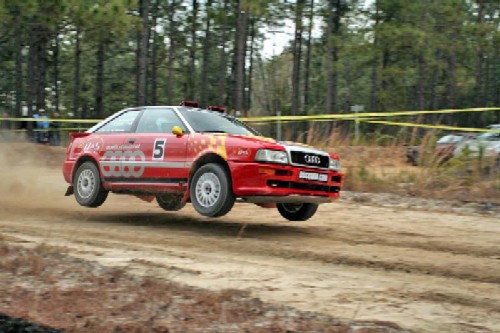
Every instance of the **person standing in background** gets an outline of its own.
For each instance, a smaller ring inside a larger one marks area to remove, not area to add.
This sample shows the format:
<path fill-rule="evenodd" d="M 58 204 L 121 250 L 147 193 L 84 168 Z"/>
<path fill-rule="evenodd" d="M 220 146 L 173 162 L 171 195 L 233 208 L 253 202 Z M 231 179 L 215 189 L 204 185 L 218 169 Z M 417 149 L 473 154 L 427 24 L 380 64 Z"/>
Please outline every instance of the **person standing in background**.
<path fill-rule="evenodd" d="M 33 115 L 33 118 L 42 119 L 46 119 L 44 120 L 40 120 L 36 121 L 36 124 L 34 134 L 34 141 L 38 143 L 42 143 L 43 144 L 48 143 L 48 136 L 49 122 L 47 121 L 48 117 L 45 115 L 45 111 L 44 109 L 40 109 L 37 113 Z"/>
<path fill-rule="evenodd" d="M 59 121 L 56 120 L 61 116 L 58 112 L 54 112 L 53 115 L 53 119 L 50 123 L 50 132 L 49 130 L 50 145 L 55 146 L 59 146 L 60 144 L 60 129 L 61 125 Z"/>

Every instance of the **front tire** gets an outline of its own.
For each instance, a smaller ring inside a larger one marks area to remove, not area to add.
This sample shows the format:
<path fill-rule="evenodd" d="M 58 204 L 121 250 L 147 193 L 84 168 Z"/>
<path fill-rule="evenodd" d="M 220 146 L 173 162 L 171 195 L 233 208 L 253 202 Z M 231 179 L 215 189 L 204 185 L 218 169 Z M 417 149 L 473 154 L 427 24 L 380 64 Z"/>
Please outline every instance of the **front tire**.
<path fill-rule="evenodd" d="M 90 207 L 98 207 L 104 203 L 108 195 L 108 191 L 102 187 L 100 175 L 98 168 L 93 162 L 88 161 L 80 165 L 75 174 L 73 181 L 75 199 L 81 206 Z"/>
<path fill-rule="evenodd" d="M 290 221 L 303 221 L 307 220 L 312 217 L 315 213 L 319 205 L 312 203 L 301 203 L 297 204 L 287 203 L 278 203 L 277 208 L 280 214 L 285 218 Z"/>
<path fill-rule="evenodd" d="M 181 209 L 186 205 L 182 201 L 183 197 L 182 195 L 162 194 L 163 195 L 158 195 L 156 196 L 156 200 L 160 207 L 165 210 L 168 211 L 177 211 Z"/>
<path fill-rule="evenodd" d="M 196 211 L 203 216 L 212 217 L 219 217 L 228 213 L 234 205 L 235 199 L 232 189 L 230 177 L 224 167 L 219 164 L 209 163 L 199 168 L 195 173 L 190 183 L 190 195 L 191 201 Z"/>

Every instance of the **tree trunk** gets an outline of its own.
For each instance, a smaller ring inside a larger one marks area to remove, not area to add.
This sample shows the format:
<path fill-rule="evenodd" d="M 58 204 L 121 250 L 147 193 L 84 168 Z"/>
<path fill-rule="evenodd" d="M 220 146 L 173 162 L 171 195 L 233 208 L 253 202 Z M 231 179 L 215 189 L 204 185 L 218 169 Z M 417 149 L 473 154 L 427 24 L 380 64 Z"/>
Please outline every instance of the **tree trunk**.
<path fill-rule="evenodd" d="M 484 105 L 483 82 L 484 57 L 484 51 L 481 45 L 481 40 L 477 40 L 477 45 L 476 72 L 475 70 L 476 76 L 476 82 L 474 90 L 475 94 L 475 103 L 474 107 L 480 107 Z M 478 5 L 477 25 L 480 27 L 484 21 L 484 14 L 485 8 L 484 1 L 482 0 L 481 1 L 477 1 Z M 482 40 L 482 35 L 480 34 L 475 37 Z"/>
<path fill-rule="evenodd" d="M 203 46 L 202 65 L 202 73 L 200 85 L 201 87 L 201 97 L 200 104 L 203 106 L 207 106 L 208 100 L 208 80 L 209 58 L 209 52 L 211 45 L 211 35 L 210 31 L 211 27 L 211 12 L 210 14 L 212 4 L 212 0 L 207 0 L 206 7 L 206 15 L 205 34 L 205 38 Z"/>
<path fill-rule="evenodd" d="M 334 40 L 335 35 L 339 32 L 340 18 L 340 10 L 341 0 L 328 0 L 329 15 L 327 29 L 327 64 L 326 68 L 327 74 L 327 85 L 326 108 L 327 113 L 334 113 L 338 110 L 337 99 L 337 75 L 335 65 L 337 64 L 338 58 L 336 47 Z"/>
<path fill-rule="evenodd" d="M 221 48 L 219 68 L 219 75 L 218 98 L 218 104 L 222 106 L 226 104 L 226 72 L 227 68 L 226 51 L 227 26 L 227 24 L 225 16 L 222 23 L 221 32 Z M 228 6 L 228 0 L 224 0 L 223 8 L 223 12 L 226 14 Z"/>
<path fill-rule="evenodd" d="M 146 100 L 147 76 L 148 55 L 149 35 L 150 31 L 149 22 L 149 12 L 150 0 L 140 0 L 140 10 L 142 21 L 142 27 L 139 36 L 138 53 L 138 82 L 137 86 L 138 90 L 138 100 L 137 102 L 140 107 L 147 104 Z"/>
<path fill-rule="evenodd" d="M 382 75 L 386 72 L 386 70 L 391 64 L 391 52 L 388 48 L 388 46 L 384 46 L 382 51 L 381 68 L 382 76 L 380 80 L 380 89 L 378 92 L 378 105 L 379 111 L 386 111 L 388 108 L 388 102 L 387 98 L 381 99 L 380 96 L 380 92 L 382 92 L 382 95 L 389 90 L 389 83 L 386 76 Z"/>
<path fill-rule="evenodd" d="M 101 37 L 98 42 L 96 56 L 96 80 L 94 96 L 95 100 L 95 107 L 94 114 L 96 118 L 103 118 L 104 86 L 104 73 L 105 51 L 105 41 L 103 37 Z"/>
<path fill-rule="evenodd" d="M 493 71 L 494 80 L 492 83 L 493 89 L 492 93 L 493 95 L 492 97 L 493 105 L 498 106 L 500 105 L 500 51 L 499 53 L 500 46 L 498 42 L 497 43 L 496 47 L 494 47 L 493 68 L 494 73 Z M 497 112 L 497 118 L 496 123 L 500 122 L 500 112 Z"/>
<path fill-rule="evenodd" d="M 80 109 L 80 71 L 81 63 L 80 59 L 81 55 L 80 36 L 81 32 L 80 31 L 80 27 L 77 25 L 75 37 L 74 63 L 75 68 L 73 81 L 73 111 L 75 115 L 79 118 L 85 117 Z"/>
<path fill-rule="evenodd" d="M 59 38 L 58 34 L 59 32 L 57 28 L 54 36 L 53 55 L 53 74 L 55 94 L 54 95 L 54 101 L 55 107 L 54 112 L 60 113 L 59 112 Z"/>
<path fill-rule="evenodd" d="M 15 85 L 16 89 L 15 109 L 14 113 L 15 117 L 21 117 L 22 113 L 23 88 L 23 82 L 22 59 L 22 50 L 23 46 L 22 39 L 22 25 L 21 20 L 16 21 L 15 42 Z"/>
<path fill-rule="evenodd" d="M 418 64 L 418 74 L 419 72 L 417 87 L 417 110 L 425 110 L 425 92 L 426 76 L 425 78 L 426 72 L 426 66 L 423 55 L 419 54 L 417 58 Z"/>
<path fill-rule="evenodd" d="M 34 108 L 34 97 L 36 93 L 35 86 L 36 88 L 37 76 L 36 70 L 37 66 L 37 60 L 38 58 L 37 53 L 36 42 L 38 38 L 37 34 L 37 30 L 33 27 L 29 33 L 29 49 L 28 58 L 27 81 L 27 88 L 26 101 L 28 109 L 28 116 L 32 117 L 35 112 Z M 33 128 L 33 122 L 28 122 L 29 129 Z"/>
<path fill-rule="evenodd" d="M 157 20 L 159 13 L 159 0 L 156 1 L 152 15 L 152 28 L 151 30 L 152 36 L 151 54 L 150 69 L 149 73 L 151 78 L 150 81 L 151 86 L 147 94 L 149 97 L 149 103 L 147 104 L 153 105 L 157 105 L 157 87 L 158 83 L 157 78 L 158 69 L 157 71 L 158 63 L 157 59 L 158 41 L 158 35 L 155 28 L 157 24 Z"/>
<path fill-rule="evenodd" d="M 46 29 L 39 27 L 40 31 L 38 40 L 36 45 L 38 58 L 37 62 L 37 66 L 36 95 L 36 104 L 37 110 L 45 110 L 46 84 L 47 55 L 48 32 Z"/>
<path fill-rule="evenodd" d="M 431 77 L 430 82 L 431 80 L 430 95 L 430 109 L 433 110 L 437 110 L 439 105 L 439 99 L 437 95 L 437 88 L 439 83 L 438 70 L 435 66 L 431 72 Z M 440 52 L 441 51 L 437 50 L 434 53 L 434 57 L 437 61 L 440 57 Z"/>
<path fill-rule="evenodd" d="M 196 36 L 197 28 L 198 3 L 197 0 L 192 0 L 192 10 L 191 23 L 191 45 L 189 49 L 189 70 L 187 74 L 187 99 L 198 99 L 195 93 L 196 71 L 196 46 L 197 40 Z"/>
<path fill-rule="evenodd" d="M 177 5 L 177 1 L 172 1 L 171 5 L 168 11 L 169 33 L 169 45 L 167 65 L 167 89 L 166 93 L 167 97 L 167 105 L 173 105 L 173 85 L 174 65 L 176 46 L 176 40 L 175 40 L 177 32 L 175 27 L 177 23 L 174 21 L 175 11 Z"/>
<path fill-rule="evenodd" d="M 447 62 L 447 76 L 446 74 L 447 80 L 447 108 L 457 108 L 456 97 L 456 88 L 457 90 L 456 81 L 456 51 L 454 47 L 449 51 L 451 52 L 448 57 Z"/>
<path fill-rule="evenodd" d="M 248 112 L 251 108 L 252 88 L 253 70 L 254 58 L 253 60 L 254 52 L 254 42 L 256 33 L 255 29 L 255 25 L 256 25 L 255 19 L 251 19 L 250 28 L 250 43 L 249 66 L 247 78 L 247 82 L 248 90 L 246 94 L 245 110 L 245 114 L 248 114 Z"/>
<path fill-rule="evenodd" d="M 373 45 L 373 53 L 374 53 L 372 69 L 371 85 L 370 96 L 370 111 L 374 112 L 378 111 L 378 80 L 379 61 L 378 44 L 378 40 L 377 27 L 379 23 L 379 13 L 378 0 L 375 0 L 375 21 L 373 29 L 374 38 Z"/>
<path fill-rule="evenodd" d="M 235 67 L 235 74 L 234 97 L 234 107 L 236 111 L 242 111 L 243 109 L 244 98 L 245 78 L 245 60 L 246 56 L 245 51 L 246 51 L 247 33 L 248 18 L 249 14 L 246 10 L 241 8 L 241 1 L 238 1 L 238 11 L 236 31 L 236 40 L 235 44 L 236 48 Z"/>
<path fill-rule="evenodd" d="M 292 115 L 300 115 L 300 78 L 301 56 L 302 47 L 303 19 L 303 11 L 305 0 L 297 0 L 295 11 L 295 35 L 293 45 L 293 58 L 292 81 L 292 109 L 291 111 Z"/>
<path fill-rule="evenodd" d="M 314 0 L 310 0 L 310 10 L 308 19 L 309 19 L 307 31 L 306 52 L 305 66 L 304 81 L 304 110 L 307 115 L 309 113 L 310 99 L 309 87 L 310 83 L 310 73 L 311 53 L 311 49 L 312 31 L 314 15 Z"/>

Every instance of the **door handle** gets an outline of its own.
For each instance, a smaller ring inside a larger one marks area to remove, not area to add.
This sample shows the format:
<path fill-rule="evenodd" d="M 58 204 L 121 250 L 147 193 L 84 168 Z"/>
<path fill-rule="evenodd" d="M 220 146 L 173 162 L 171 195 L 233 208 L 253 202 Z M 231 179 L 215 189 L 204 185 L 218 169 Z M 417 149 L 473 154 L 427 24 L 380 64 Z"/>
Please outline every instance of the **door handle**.
<path fill-rule="evenodd" d="M 135 143 L 136 139 L 134 138 L 129 138 L 128 141 L 128 143 L 132 143 L 130 144 Z"/>

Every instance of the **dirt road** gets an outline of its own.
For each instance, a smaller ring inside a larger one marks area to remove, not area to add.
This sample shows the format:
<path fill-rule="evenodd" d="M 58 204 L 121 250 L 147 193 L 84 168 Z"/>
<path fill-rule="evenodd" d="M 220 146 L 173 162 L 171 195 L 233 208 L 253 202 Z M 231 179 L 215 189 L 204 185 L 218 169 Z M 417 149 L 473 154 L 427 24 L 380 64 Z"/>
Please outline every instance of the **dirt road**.
<path fill-rule="evenodd" d="M 496 212 L 488 214 L 466 210 L 441 211 L 439 203 L 433 208 L 383 207 L 368 203 L 343 200 L 322 206 L 314 218 L 304 223 L 286 223 L 276 211 L 247 204 L 238 204 L 226 217 L 219 219 L 206 219 L 197 215 L 190 206 L 176 213 L 163 212 L 157 205 L 126 196 L 111 195 L 100 209 L 87 209 L 79 207 L 72 197 L 63 197 L 65 185 L 58 167 L 58 158 L 47 158 L 45 152 L 29 152 L 28 156 L 5 150 L 0 161 L 1 184 L 0 191 L 0 234 L 22 240 L 27 245 L 40 243 L 65 247 L 71 255 L 106 265 L 126 267 L 133 274 L 152 275 L 194 286 L 217 290 L 226 288 L 245 289 L 263 300 L 350 319 L 392 321 L 403 327 L 421 332 L 499 332 L 500 327 L 500 217 Z M 6 167 L 14 157 L 16 168 Z"/>

